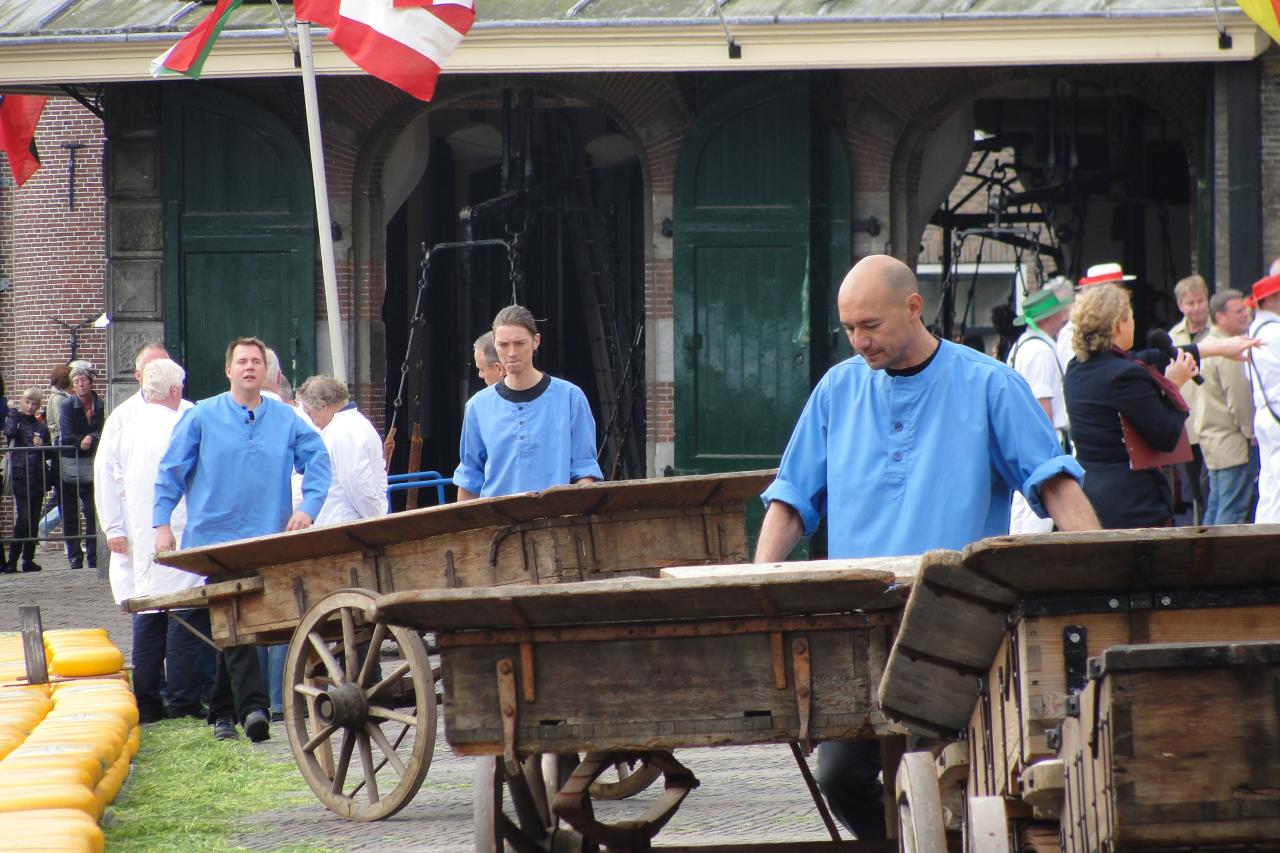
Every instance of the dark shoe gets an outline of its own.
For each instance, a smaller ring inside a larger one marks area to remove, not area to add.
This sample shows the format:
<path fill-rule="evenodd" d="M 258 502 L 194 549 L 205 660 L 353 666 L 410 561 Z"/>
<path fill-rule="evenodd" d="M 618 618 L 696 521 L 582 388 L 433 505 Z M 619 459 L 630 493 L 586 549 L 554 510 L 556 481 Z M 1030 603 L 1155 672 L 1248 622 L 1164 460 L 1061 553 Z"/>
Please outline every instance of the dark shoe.
<path fill-rule="evenodd" d="M 42 567 L 38 564 L 32 561 L 28 562 L 24 562 L 22 566 L 22 572 L 26 573 L 29 572 L 38 572 L 42 570 Z"/>
<path fill-rule="evenodd" d="M 238 734 L 236 730 L 235 724 L 231 719 L 221 718 L 215 721 L 213 728 L 213 736 L 215 740 L 229 740 L 238 738 Z"/>
<path fill-rule="evenodd" d="M 0 574 L 16 573 L 18 570 L 16 563 L 2 563 L 0 566 Z"/>
<path fill-rule="evenodd" d="M 167 718 L 165 713 L 152 711 L 139 711 L 139 724 L 143 725 L 155 723 L 163 720 Z"/>
<path fill-rule="evenodd" d="M 78 570 L 83 568 L 83 562 L 84 561 L 80 560 L 73 559 L 69 561 L 69 568 L 74 570 Z"/>
<path fill-rule="evenodd" d="M 269 719 L 267 713 L 261 710 L 255 710 L 247 715 L 243 727 L 250 740 L 255 743 L 260 743 L 270 738 L 269 727 Z"/>
<path fill-rule="evenodd" d="M 284 718 L 284 715 L 282 711 L 271 711 L 271 722 L 282 722 Z"/>

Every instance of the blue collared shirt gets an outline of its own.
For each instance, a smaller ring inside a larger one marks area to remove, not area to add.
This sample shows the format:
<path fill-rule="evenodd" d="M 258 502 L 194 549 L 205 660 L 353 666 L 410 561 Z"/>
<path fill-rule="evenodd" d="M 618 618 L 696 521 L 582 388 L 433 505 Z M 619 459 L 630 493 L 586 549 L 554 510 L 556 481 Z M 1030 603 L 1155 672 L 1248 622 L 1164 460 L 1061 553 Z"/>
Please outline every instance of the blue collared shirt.
<path fill-rule="evenodd" d="M 596 459 L 595 423 L 584 393 L 574 384 L 549 376 L 549 386 L 534 399 L 524 403 L 503 398 L 496 385 L 478 392 L 466 404 L 459 454 L 460 461 L 453 478 L 455 485 L 484 497 L 517 494 L 571 483 L 583 477 L 604 478 Z"/>
<path fill-rule="evenodd" d="M 942 342 L 934 360 L 921 372 L 907 377 L 870 369 L 859 355 L 834 366 L 819 382 L 801 415 L 782 458 L 776 481 L 761 495 L 765 504 L 778 499 L 798 510 L 807 535 L 812 535 L 822 516 L 828 516 L 828 548 L 831 558 L 912 555 L 936 548 L 958 549 L 983 537 L 1008 534 L 1012 491 L 1022 491 L 1035 513 L 1045 517 L 1039 486 L 1052 477 L 1065 473 L 1082 482 L 1083 470 L 1073 458 L 1063 455 L 1057 437 L 1025 381 L 1011 369 L 967 347 Z"/>
<path fill-rule="evenodd" d="M 331 482 L 331 465 L 321 435 L 301 420 L 287 404 L 265 397 L 252 412 L 224 393 L 188 409 L 174 429 L 168 448 L 161 461 L 156 483 L 153 525 L 167 524 L 181 496 L 187 496 L 188 520 L 182 547 L 193 547 L 282 532 L 293 510 L 290 479 L 293 470 L 303 474 L 302 501 L 298 508 L 315 520 L 323 504 Z"/>

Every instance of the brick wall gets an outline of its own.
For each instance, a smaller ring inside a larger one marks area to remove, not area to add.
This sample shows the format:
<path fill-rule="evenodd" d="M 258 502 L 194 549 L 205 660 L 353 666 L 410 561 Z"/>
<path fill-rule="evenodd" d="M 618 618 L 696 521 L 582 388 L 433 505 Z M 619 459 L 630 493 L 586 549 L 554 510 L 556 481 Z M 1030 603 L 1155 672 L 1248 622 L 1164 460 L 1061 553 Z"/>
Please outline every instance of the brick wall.
<path fill-rule="evenodd" d="M 1262 190 L 1262 256 L 1264 273 L 1273 260 L 1280 257 L 1280 48 L 1273 44 L 1261 60 L 1260 77 L 1260 118 Z M 1225 152 L 1227 127 L 1219 131 L 1218 149 Z M 1229 230 L 1220 223 L 1220 234 L 1230 234 Z"/>
<path fill-rule="evenodd" d="M 43 165 L 21 189 L 11 183 L 7 162 L 3 168 L 5 182 L 0 191 L 0 217 L 4 217 L 0 240 L 0 276 L 10 279 L 12 287 L 0 296 L 0 360 L 10 398 L 28 387 L 46 387 L 49 371 L 69 357 L 70 333 L 56 321 L 73 324 L 97 318 L 104 310 L 105 235 L 103 165 L 104 140 L 101 120 L 72 99 L 50 99 L 37 129 L 36 144 Z M 106 333 L 88 327 L 79 334 L 77 357 L 91 359 L 99 369 L 106 365 Z M 74 179 L 75 209 L 69 209 L 70 152 L 63 144 L 83 143 L 77 153 Z"/>

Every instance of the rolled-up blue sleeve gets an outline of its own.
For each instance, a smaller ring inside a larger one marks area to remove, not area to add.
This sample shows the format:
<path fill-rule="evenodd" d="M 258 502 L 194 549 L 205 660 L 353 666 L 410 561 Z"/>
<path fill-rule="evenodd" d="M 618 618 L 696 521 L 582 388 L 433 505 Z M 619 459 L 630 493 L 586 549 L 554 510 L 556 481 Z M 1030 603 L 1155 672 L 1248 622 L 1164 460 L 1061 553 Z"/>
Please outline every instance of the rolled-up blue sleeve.
<path fill-rule="evenodd" d="M 604 476 L 597 460 L 595 443 L 596 437 L 596 425 L 585 396 L 580 389 L 573 387 L 570 417 L 570 483 L 585 477 L 592 477 L 598 480 L 603 480 Z"/>
<path fill-rule="evenodd" d="M 824 378 L 811 395 L 797 422 L 781 460 L 776 479 L 761 496 L 766 509 L 772 501 L 777 500 L 789 505 L 801 516 L 806 537 L 813 534 L 827 509 L 827 482 L 829 399 L 829 382 Z"/>
<path fill-rule="evenodd" d="M 1043 409 L 1021 377 L 1011 372 L 995 379 L 990 390 L 988 413 L 991 419 L 991 440 L 990 457 L 1000 476 L 1011 489 L 1021 492 L 1034 512 L 1041 518 L 1049 517 L 1041 499 L 1041 486 L 1052 477 L 1066 474 L 1082 484 L 1085 471 L 1073 457 L 1063 454 L 1056 432 L 1045 416 Z"/>
<path fill-rule="evenodd" d="M 469 401 L 465 409 L 463 426 L 459 446 L 459 463 L 452 478 L 455 486 L 475 494 L 480 494 L 484 484 L 486 463 L 488 457 L 479 423 L 479 416 L 473 401 Z"/>
<path fill-rule="evenodd" d="M 297 508 L 314 520 L 322 509 L 332 481 L 332 468 L 328 452 L 320 433 L 312 429 L 295 416 L 293 428 L 294 470 L 303 475 L 302 488 L 302 501 Z"/>
<path fill-rule="evenodd" d="M 181 416 L 172 433 L 168 447 L 159 465 L 154 493 L 153 514 L 153 526 L 168 525 L 174 510 L 186 491 L 188 479 L 197 462 L 202 430 L 197 407 L 191 407 Z"/>

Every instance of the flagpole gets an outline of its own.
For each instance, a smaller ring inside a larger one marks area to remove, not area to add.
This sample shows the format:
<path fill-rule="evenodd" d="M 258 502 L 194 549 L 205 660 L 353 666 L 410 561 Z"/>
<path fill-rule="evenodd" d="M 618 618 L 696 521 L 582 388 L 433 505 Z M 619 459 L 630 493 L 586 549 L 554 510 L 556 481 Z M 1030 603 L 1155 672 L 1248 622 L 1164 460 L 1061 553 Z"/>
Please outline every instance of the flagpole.
<path fill-rule="evenodd" d="M 339 305 L 330 210 L 323 151 L 311 38 L 311 23 L 298 20 L 298 41 L 303 73 L 302 77 L 309 147 L 312 170 L 318 233 L 321 257 L 328 331 L 333 372 L 334 378 L 347 383 L 346 363 Z"/>

